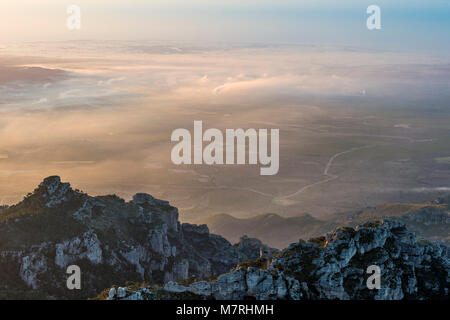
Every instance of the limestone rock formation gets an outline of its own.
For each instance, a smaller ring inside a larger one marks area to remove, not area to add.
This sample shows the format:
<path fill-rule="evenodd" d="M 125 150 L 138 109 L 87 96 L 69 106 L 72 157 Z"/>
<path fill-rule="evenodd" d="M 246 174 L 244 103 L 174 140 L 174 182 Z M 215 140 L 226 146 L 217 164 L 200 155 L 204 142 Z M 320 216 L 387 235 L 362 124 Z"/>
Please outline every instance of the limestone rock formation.
<path fill-rule="evenodd" d="M 209 282 L 203 281 L 185 285 L 170 282 L 163 288 L 142 288 L 135 290 L 128 288 L 120 288 L 126 293 L 121 298 L 114 294 L 109 295 L 109 299 L 182 299 L 186 297 L 200 299 L 295 299 L 339 299 L 343 300 L 356 299 L 396 300 L 403 299 L 449 299 L 450 265 L 445 253 L 446 248 L 439 243 L 420 239 L 408 231 L 403 223 L 387 220 L 382 222 L 372 222 L 359 226 L 355 229 L 349 227 L 339 228 L 326 236 L 292 244 L 271 261 L 257 260 L 252 263 L 241 263 L 232 272 L 221 275 L 215 280 Z M 366 272 L 369 266 L 375 265 L 380 268 L 381 289 L 369 289 L 366 281 L 370 275 Z"/>
<path fill-rule="evenodd" d="M 191 278 L 205 278 L 230 271 L 240 260 L 257 258 L 261 251 L 272 250 L 255 239 L 245 239 L 235 246 L 220 236 L 210 234 L 206 225 L 198 226 L 179 223 L 178 210 L 166 201 L 156 199 L 147 194 L 136 194 L 129 203 L 114 195 L 93 197 L 72 189 L 69 183 L 62 183 L 59 177 L 53 176 L 45 179 L 35 191 L 18 204 L 0 211 L 0 293 L 0 297 L 11 298 L 27 298 L 33 292 L 33 297 L 46 298 L 86 298 L 95 296 L 104 289 L 114 284 L 124 285 L 128 282 L 145 282 L 153 285 Z M 67 277 L 66 270 L 69 265 L 76 265 L 81 268 L 82 290 L 68 290 L 66 284 Z"/>

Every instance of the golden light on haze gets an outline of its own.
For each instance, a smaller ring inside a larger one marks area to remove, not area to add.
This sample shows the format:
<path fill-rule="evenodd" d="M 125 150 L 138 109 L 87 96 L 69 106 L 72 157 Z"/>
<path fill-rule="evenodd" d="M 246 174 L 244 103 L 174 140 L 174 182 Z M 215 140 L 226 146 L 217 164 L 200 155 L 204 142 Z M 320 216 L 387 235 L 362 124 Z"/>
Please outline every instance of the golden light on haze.
<path fill-rule="evenodd" d="M 327 52 L 316 48 L 302 47 L 193 47 L 180 44 L 106 42 L 94 42 L 29 44 L 13 48 L 0 58 L 0 71 L 9 76 L 0 79 L 1 108 L 0 129 L 0 203 L 11 204 L 20 200 L 48 175 L 59 175 L 73 186 L 91 194 L 115 193 L 128 199 L 136 192 L 146 192 L 170 201 L 181 208 L 195 208 L 181 211 L 196 214 L 203 212 L 217 213 L 233 211 L 243 215 L 269 210 L 289 213 L 290 207 L 275 202 L 269 197 L 262 197 L 251 190 L 274 195 L 295 192 L 298 185 L 304 185 L 322 175 L 322 164 L 332 153 L 361 143 L 334 142 L 322 150 L 323 139 L 333 139 L 324 131 L 329 122 L 344 116 L 341 108 L 338 113 L 333 107 L 337 97 L 346 103 L 356 99 L 363 104 L 369 103 L 372 95 L 386 97 L 401 93 L 416 94 L 436 86 L 424 61 L 437 64 L 443 62 L 419 56 L 408 56 L 398 53 L 375 53 L 335 49 Z M 207 128 L 280 128 L 280 173 L 268 182 L 260 177 L 258 167 L 177 167 L 170 162 L 171 132 L 177 128 L 192 129 L 193 120 L 202 120 Z M 241 205 L 254 198 L 259 202 L 249 209 Z M 413 80 L 404 81 L 406 71 L 417 73 Z M 326 123 L 315 128 L 308 127 L 320 121 Z M 409 64 L 422 65 L 411 71 Z M 389 72 L 379 72 L 389 65 Z M 292 199 L 292 207 L 300 200 Z M 31 57 L 32 52 L 43 53 Z M 8 82 L 13 77 L 17 82 Z M 305 160 L 304 155 L 312 157 Z"/>

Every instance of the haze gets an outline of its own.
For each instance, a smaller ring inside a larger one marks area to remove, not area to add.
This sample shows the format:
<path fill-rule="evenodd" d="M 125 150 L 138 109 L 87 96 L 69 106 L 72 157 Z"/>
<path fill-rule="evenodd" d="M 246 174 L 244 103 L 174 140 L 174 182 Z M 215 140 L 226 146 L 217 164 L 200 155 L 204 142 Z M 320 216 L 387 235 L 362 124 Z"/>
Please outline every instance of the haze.
<path fill-rule="evenodd" d="M 324 218 L 361 207 L 378 203 L 426 200 L 450 190 L 450 116 L 449 9 L 446 1 L 411 1 L 378 1 L 382 11 L 382 31 L 369 31 L 365 26 L 367 4 L 354 1 L 339 6 L 332 1 L 250 1 L 243 5 L 236 1 L 154 1 L 77 1 L 82 10 L 82 27 L 79 32 L 66 29 L 66 3 L 54 0 L 32 1 L 2 1 L 0 6 L 0 204 L 11 204 L 20 200 L 46 176 L 59 175 L 75 187 L 94 195 L 115 193 L 127 199 L 137 192 L 148 192 L 179 207 L 182 219 L 192 221 L 222 212 L 242 217 L 271 212 L 289 217 L 304 212 Z M 275 177 L 259 176 L 259 166 L 175 166 L 170 162 L 171 132 L 178 128 L 192 129 L 194 120 L 202 120 L 205 128 L 280 128 L 280 171 Z"/>

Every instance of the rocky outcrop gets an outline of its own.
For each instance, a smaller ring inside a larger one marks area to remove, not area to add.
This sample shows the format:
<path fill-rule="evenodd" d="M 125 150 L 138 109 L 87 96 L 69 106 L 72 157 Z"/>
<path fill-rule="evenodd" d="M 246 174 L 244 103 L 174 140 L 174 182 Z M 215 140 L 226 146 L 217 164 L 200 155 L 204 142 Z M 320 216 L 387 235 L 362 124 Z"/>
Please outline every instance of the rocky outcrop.
<path fill-rule="evenodd" d="M 439 243 L 420 239 L 408 231 L 403 223 L 392 221 L 366 223 L 354 229 L 349 227 L 339 228 L 326 236 L 313 239 L 307 242 L 301 241 L 291 245 L 270 261 L 260 259 L 250 263 L 241 263 L 232 272 L 221 275 L 216 280 L 208 282 L 204 281 L 183 285 L 171 282 L 162 288 L 142 288 L 133 290 L 129 288 L 120 288 L 123 296 L 119 297 L 112 289 L 109 295 L 109 299 L 181 299 L 187 297 L 201 299 L 296 299 L 367 299 L 388 300 L 411 299 L 449 299 L 450 267 L 448 259 L 444 253 L 445 247 Z M 371 265 L 380 268 L 381 288 L 369 289 L 367 282 L 370 275 L 366 272 Z"/>
<path fill-rule="evenodd" d="M 259 239 L 254 238 L 250 238 L 245 235 L 241 237 L 239 242 L 235 246 L 237 247 L 240 261 L 253 260 L 260 258 L 269 259 L 273 257 L 278 250 L 269 247 L 263 244 Z"/>
<path fill-rule="evenodd" d="M 405 220 L 411 228 L 420 228 L 426 224 L 440 234 L 448 233 L 448 210 L 444 207 L 425 209 L 387 221 L 365 223 L 355 228 L 347 227 L 339 228 L 323 237 L 297 242 L 280 252 L 264 245 L 261 241 L 244 236 L 234 246 L 223 237 L 210 233 L 206 225 L 181 224 L 178 219 L 178 210 L 166 201 L 156 199 L 148 194 L 137 194 L 128 202 L 114 195 L 92 197 L 71 188 L 69 183 L 62 183 L 59 177 L 48 177 L 20 203 L 0 209 L 0 297 L 32 298 L 82 298 L 93 297 L 106 288 L 117 285 L 107 292 L 110 299 L 297 299 L 443 299 L 449 296 L 449 265 L 446 247 L 440 243 L 419 238 L 406 229 Z M 72 264 L 81 268 L 81 290 L 69 290 L 66 285 L 68 276 L 66 270 Z M 366 286 L 368 266 L 378 266 L 381 272 L 381 288 L 371 290 Z"/>
<path fill-rule="evenodd" d="M 0 296 L 12 291 L 26 294 L 31 289 L 41 293 L 41 298 L 83 298 L 92 297 L 105 288 L 114 284 L 123 285 L 128 281 L 162 285 L 168 282 L 194 278 L 206 278 L 213 275 L 228 272 L 242 260 L 260 256 L 261 250 L 273 252 L 256 239 L 244 239 L 235 246 L 220 236 L 210 234 L 206 225 L 181 224 L 178 220 L 178 210 L 166 201 L 156 199 L 150 195 L 141 193 L 134 196 L 132 201 L 128 202 L 114 195 L 93 197 L 72 189 L 69 183 L 62 183 L 59 177 L 47 177 L 33 193 L 27 196 L 23 202 L 0 211 L 0 269 L 5 271 L 0 274 Z M 68 290 L 66 286 L 67 275 L 66 270 L 69 265 L 78 265 L 82 273 L 82 290 Z"/>

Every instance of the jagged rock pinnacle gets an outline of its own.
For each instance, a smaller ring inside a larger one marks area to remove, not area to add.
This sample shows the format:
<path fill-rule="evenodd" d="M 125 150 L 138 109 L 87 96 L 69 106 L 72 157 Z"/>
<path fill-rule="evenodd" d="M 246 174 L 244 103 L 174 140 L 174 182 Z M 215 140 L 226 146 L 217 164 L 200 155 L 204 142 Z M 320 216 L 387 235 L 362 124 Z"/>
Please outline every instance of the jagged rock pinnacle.
<path fill-rule="evenodd" d="M 43 198 L 46 198 L 47 200 L 46 206 L 49 207 L 55 206 L 65 200 L 66 200 L 66 196 L 68 192 L 72 190 L 69 183 L 61 183 L 61 178 L 58 176 L 49 176 L 43 180 L 43 181 L 35 191 L 41 193 Z"/>

